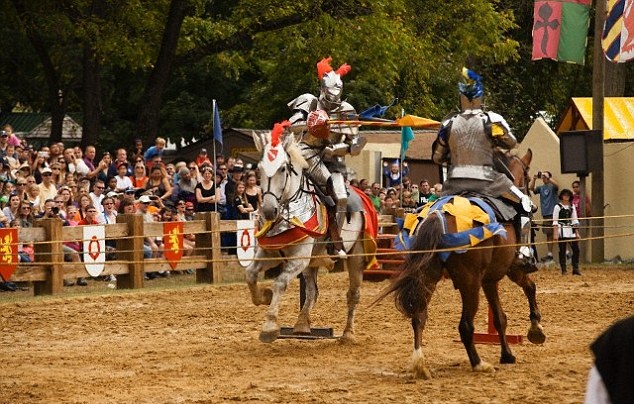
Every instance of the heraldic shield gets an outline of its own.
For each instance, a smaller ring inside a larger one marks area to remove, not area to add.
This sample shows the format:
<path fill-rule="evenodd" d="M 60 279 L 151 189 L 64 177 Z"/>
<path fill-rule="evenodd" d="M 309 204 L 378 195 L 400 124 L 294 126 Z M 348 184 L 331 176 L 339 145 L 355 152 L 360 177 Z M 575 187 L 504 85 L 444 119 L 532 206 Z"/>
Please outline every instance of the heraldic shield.
<path fill-rule="evenodd" d="M 95 225 L 91 226 L 83 226 L 83 255 L 85 268 L 89 275 L 93 277 L 99 276 L 105 267 L 106 254 L 105 237 L 105 227 L 102 225 Z"/>
<path fill-rule="evenodd" d="M 236 222 L 237 232 L 237 257 L 241 266 L 246 267 L 250 265 L 255 255 L 256 240 L 254 236 L 255 232 L 255 225 L 254 220 L 239 220 Z"/>
<path fill-rule="evenodd" d="M 17 228 L 0 228 L 0 275 L 4 281 L 8 282 L 11 276 L 17 267 L 18 261 L 18 233 Z"/>
<path fill-rule="evenodd" d="M 164 255 L 165 259 L 169 262 L 171 269 L 175 270 L 183 255 L 183 222 L 164 222 L 163 227 L 163 233 Z"/>

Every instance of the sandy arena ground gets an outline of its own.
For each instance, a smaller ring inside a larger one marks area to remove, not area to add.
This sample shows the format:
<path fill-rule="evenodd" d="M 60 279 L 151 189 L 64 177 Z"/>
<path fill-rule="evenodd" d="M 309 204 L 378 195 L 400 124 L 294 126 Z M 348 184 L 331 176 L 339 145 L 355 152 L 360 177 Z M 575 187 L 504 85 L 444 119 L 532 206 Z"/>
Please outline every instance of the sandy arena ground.
<path fill-rule="evenodd" d="M 526 342 L 511 347 L 518 360 L 515 365 L 499 365 L 499 346 L 477 345 L 482 358 L 497 365 L 495 374 L 472 373 L 462 344 L 455 342 L 460 311 L 459 297 L 449 281 L 441 282 L 432 302 L 428 325 L 424 335 L 425 351 L 434 379 L 427 381 L 413 379 L 407 366 L 413 345 L 410 324 L 395 311 L 391 299 L 370 310 L 366 306 L 386 283 L 364 282 L 357 322 L 357 345 L 345 345 L 333 339 L 311 341 L 286 339 L 263 345 L 257 338 L 266 308 L 253 306 L 245 284 L 195 286 L 192 274 L 184 284 L 134 291 L 113 291 L 96 281 L 77 295 L 77 286 L 60 297 L 32 298 L 25 292 L 0 294 L 0 403 L 225 403 L 229 402 L 288 403 L 582 403 L 587 373 L 593 359 L 588 347 L 595 337 L 615 320 L 634 314 L 634 268 L 608 265 L 600 268 L 583 268 L 583 277 L 561 276 L 555 266 L 534 274 L 547 340 L 541 347 Z M 320 299 L 313 313 L 314 326 L 332 326 L 340 336 L 345 319 L 346 273 L 333 273 L 320 276 Z M 506 279 L 499 285 L 509 322 L 509 334 L 524 334 L 529 327 L 527 303 L 520 289 Z M 282 325 L 293 325 L 297 311 L 298 282 L 294 282 L 287 292 L 280 312 Z M 486 304 L 482 303 L 475 331 L 486 332 Z"/>

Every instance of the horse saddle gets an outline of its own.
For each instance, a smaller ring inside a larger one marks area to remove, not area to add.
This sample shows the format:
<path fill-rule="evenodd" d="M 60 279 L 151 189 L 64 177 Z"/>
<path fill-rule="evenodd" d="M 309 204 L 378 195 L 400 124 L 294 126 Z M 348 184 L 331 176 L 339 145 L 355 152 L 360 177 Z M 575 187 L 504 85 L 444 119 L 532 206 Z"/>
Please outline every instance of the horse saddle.
<path fill-rule="evenodd" d="M 481 198 L 470 196 L 449 195 L 424 205 L 420 212 L 407 214 L 399 225 L 399 231 L 395 240 L 395 248 L 399 250 L 409 250 L 409 238 L 414 235 L 419 225 L 424 221 L 433 216 L 437 217 L 442 221 L 444 229 L 440 247 L 454 250 L 439 253 L 441 260 L 445 261 L 452 252 L 461 253 L 466 252 L 468 247 L 472 247 L 497 235 L 506 238 L 506 231 L 503 225 L 496 217 L 494 209 Z"/>

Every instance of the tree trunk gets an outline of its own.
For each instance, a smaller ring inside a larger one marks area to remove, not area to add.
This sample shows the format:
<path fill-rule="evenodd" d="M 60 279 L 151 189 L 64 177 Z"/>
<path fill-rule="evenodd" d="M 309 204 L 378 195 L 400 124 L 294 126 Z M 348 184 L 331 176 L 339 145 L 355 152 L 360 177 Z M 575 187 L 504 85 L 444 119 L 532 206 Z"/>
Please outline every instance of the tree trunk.
<path fill-rule="evenodd" d="M 85 41 L 83 45 L 83 57 L 82 61 L 83 65 L 83 128 L 81 144 L 82 149 L 89 145 L 94 145 L 101 132 L 102 95 L 101 80 L 101 65 L 96 57 L 94 48 L 90 42 Z M 100 18 L 104 18 L 104 4 L 103 0 L 93 0 L 90 6 L 89 12 L 91 16 L 95 16 Z"/>
<path fill-rule="evenodd" d="M 158 134 L 160 109 L 162 102 L 162 97 L 167 86 L 170 75 L 174 62 L 179 34 L 185 16 L 192 10 L 188 0 L 172 0 L 157 60 L 147 82 L 139 109 L 139 114 L 137 120 L 137 135 L 142 138 L 145 144 L 152 144 Z"/>
<path fill-rule="evenodd" d="M 29 14 L 23 1 L 19 0 L 12 0 L 14 6 L 25 28 L 26 34 L 34 49 L 42 65 L 46 83 L 51 115 L 51 132 L 49 142 L 53 143 L 61 141 L 63 120 L 65 116 L 66 108 L 66 104 L 63 91 L 58 74 L 55 68 L 42 38 L 33 22 L 29 20 Z"/>
<path fill-rule="evenodd" d="M 83 110 L 83 130 L 81 144 L 82 149 L 89 145 L 94 145 L 101 132 L 101 109 L 102 111 L 101 96 L 100 66 L 95 58 L 94 49 L 87 43 L 85 43 L 83 53 L 83 85 L 84 89 Z"/>

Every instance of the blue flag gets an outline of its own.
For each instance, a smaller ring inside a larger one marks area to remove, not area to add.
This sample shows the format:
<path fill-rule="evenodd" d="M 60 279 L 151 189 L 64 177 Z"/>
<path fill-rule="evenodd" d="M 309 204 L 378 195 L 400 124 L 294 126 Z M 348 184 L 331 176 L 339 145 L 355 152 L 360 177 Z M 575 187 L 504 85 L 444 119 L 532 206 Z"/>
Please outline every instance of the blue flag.
<path fill-rule="evenodd" d="M 221 146 L 223 146 L 222 128 L 221 123 L 219 112 L 219 109 L 215 100 L 213 102 L 213 136 L 215 140 L 219 142 Z M 222 152 L 222 147 L 221 149 Z"/>
<path fill-rule="evenodd" d="M 414 141 L 414 133 L 411 127 L 404 127 L 403 126 L 401 136 L 402 134 L 401 145 L 401 160 L 405 160 L 405 153 L 409 146 L 409 144 L 413 139 Z"/>
<path fill-rule="evenodd" d="M 371 120 L 375 118 L 381 118 L 389 108 L 397 104 L 398 102 L 398 98 L 395 98 L 389 105 L 383 106 L 377 104 L 367 109 L 359 114 L 359 120 Z"/>

